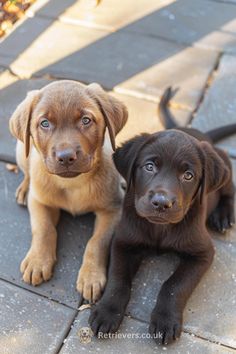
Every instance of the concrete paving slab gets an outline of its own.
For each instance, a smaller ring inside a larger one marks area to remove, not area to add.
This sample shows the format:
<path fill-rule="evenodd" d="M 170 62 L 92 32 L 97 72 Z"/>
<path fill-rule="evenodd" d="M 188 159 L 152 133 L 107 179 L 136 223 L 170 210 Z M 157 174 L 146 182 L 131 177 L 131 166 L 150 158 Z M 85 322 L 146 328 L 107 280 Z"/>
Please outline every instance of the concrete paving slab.
<path fill-rule="evenodd" d="M 154 308 L 156 302 L 157 294 L 159 293 L 162 283 L 169 278 L 169 276 L 173 273 L 179 262 L 178 257 L 174 254 L 167 254 L 165 255 L 157 256 L 153 256 L 149 257 L 143 261 L 139 270 L 133 282 L 132 289 L 132 294 L 126 311 L 127 315 L 131 316 L 137 319 L 144 321 L 149 322 L 152 309 Z"/>
<path fill-rule="evenodd" d="M 211 0 L 214 1 L 221 2 L 231 4 L 235 3 L 236 5 L 236 0 Z"/>
<path fill-rule="evenodd" d="M 22 52 L 18 45 L 20 41 L 20 34 L 16 31 L 3 42 L 0 53 L 8 53 L 13 59 L 9 62 L 9 58 L 2 57 L 0 64 L 10 65 L 11 69 L 20 76 L 27 77 L 33 75 L 40 76 L 46 74 L 56 77 L 76 79 L 87 83 L 96 81 L 109 89 L 122 83 L 122 90 L 135 91 L 156 100 L 166 86 L 173 83 L 173 73 L 175 73 L 174 85 L 179 85 L 183 88 L 176 96 L 177 102 L 194 108 L 200 96 L 200 91 L 204 86 L 210 71 L 214 66 L 217 55 L 214 51 L 209 53 L 200 49 L 191 48 L 184 50 L 183 46 L 150 37 L 128 33 L 121 31 L 105 36 L 106 32 L 62 23 L 56 21 L 46 30 L 47 23 L 41 25 L 41 21 L 48 21 L 47 19 L 35 18 L 33 23 L 26 21 L 21 27 L 21 32 L 30 31 L 31 25 L 45 27 L 45 31 L 34 41 L 29 48 Z M 181 74 L 183 67 L 185 75 Z M 93 59 L 96 58 L 96 66 Z M 184 84 L 186 84 L 186 89 L 184 90 Z M 191 75 L 194 69 L 195 74 Z"/>
<path fill-rule="evenodd" d="M 118 145 L 134 136 L 144 132 L 152 133 L 164 129 L 160 122 L 157 112 L 157 104 L 153 102 L 130 96 L 111 92 L 111 94 L 120 100 L 126 105 L 128 109 L 129 115 L 128 121 L 125 126 L 122 130 L 118 135 L 116 139 Z M 177 121 L 180 126 L 186 126 L 190 120 L 191 112 L 177 109 L 170 108 Z"/>
<path fill-rule="evenodd" d="M 76 282 L 78 271 L 82 262 L 82 256 L 87 242 L 92 233 L 94 217 L 89 214 L 75 218 L 66 213 L 62 214 L 58 228 L 58 232 L 57 263 L 55 267 L 53 278 L 48 282 L 36 287 L 30 286 L 23 282 L 19 268 L 21 262 L 30 246 L 31 240 L 31 234 L 29 216 L 27 209 L 16 204 L 14 195 L 17 187 L 22 179 L 22 174 L 16 175 L 6 170 L 4 164 L 0 162 L 0 208 L 1 212 L 0 225 L 0 247 L 1 251 L 0 264 L 0 278 L 19 285 L 24 288 L 53 299 L 76 308 L 78 304 L 79 296 L 76 290 Z"/>
<path fill-rule="evenodd" d="M 220 64 L 209 89 L 206 93 L 203 101 L 198 112 L 193 120 L 192 125 L 193 126 L 204 131 L 218 127 L 224 124 L 236 123 L 235 111 L 236 109 L 236 99 L 235 95 L 236 77 L 236 57 L 227 55 L 223 55 L 221 59 Z"/>
<path fill-rule="evenodd" d="M 153 1 L 146 2 L 142 0 L 138 2 L 132 0 L 118 6 L 115 0 L 101 2 L 99 6 L 95 7 L 92 1 L 83 0 L 81 1 L 75 1 L 61 14 L 60 19 L 69 23 L 80 24 L 91 27 L 106 29 L 110 31 L 114 31 L 122 27 L 127 31 L 131 31 L 148 35 L 157 36 L 180 43 L 193 44 L 236 53 L 236 22 L 235 18 L 236 10 L 232 1 L 224 2 L 219 1 L 215 2 L 203 0 L 197 1 L 182 0 L 177 2 L 172 0 Z M 63 0 L 51 0 L 48 5 L 42 8 L 37 15 L 48 17 L 57 18 L 54 11 L 58 8 L 63 8 Z M 209 18 L 215 19 L 209 22 Z"/>
<path fill-rule="evenodd" d="M 193 352 L 197 354 L 218 353 L 235 353 L 234 349 L 227 348 L 207 341 L 185 333 L 183 333 L 181 339 L 174 344 L 168 347 L 161 346 L 157 346 L 153 340 L 149 337 L 148 328 L 148 324 L 126 317 L 123 322 L 115 338 L 109 339 L 100 339 L 92 337 L 90 343 L 81 343 L 80 338 L 78 334 L 82 327 L 88 327 L 88 319 L 90 310 L 83 310 L 78 316 L 74 322 L 72 329 L 67 339 L 60 352 L 60 354 L 76 354 L 84 351 L 88 353 L 100 352 L 106 354 L 113 354 L 128 353 L 132 354 L 137 353 L 137 354 L 142 353 L 149 354 L 154 353 L 161 353 L 165 352 L 178 354 L 189 353 Z"/>
<path fill-rule="evenodd" d="M 93 40 L 90 37 L 90 44 L 81 48 L 76 31 L 81 33 L 81 29 L 88 32 L 88 37 L 90 32 L 99 32 L 93 29 L 88 29 L 78 26 L 71 26 L 59 23 L 57 30 L 60 34 L 54 42 L 60 52 L 61 60 L 58 60 L 52 52 L 54 59 L 52 65 L 48 66 L 44 59 L 46 53 L 40 49 L 40 53 L 34 45 L 30 48 L 27 57 L 24 56 L 24 60 L 28 60 L 38 56 L 39 61 L 39 65 L 34 61 L 34 68 L 30 71 L 34 71 L 35 75 L 49 74 L 56 77 L 71 78 L 79 80 L 88 83 L 94 81 L 98 82 L 107 89 L 111 89 L 115 86 L 156 64 L 176 54 L 184 48 L 180 45 L 167 42 L 155 38 L 144 36 L 140 36 L 122 31 L 118 31 L 108 35 L 101 39 Z M 70 42 L 75 42 L 73 46 L 73 53 L 64 46 L 62 38 L 66 38 L 70 37 Z M 23 60 L 19 60 L 18 67 L 22 64 Z M 67 29 L 66 37 L 64 31 L 65 25 Z M 44 34 L 49 36 L 53 29 L 49 32 Z M 63 26 L 63 31 L 58 28 Z M 159 48 L 158 52 L 155 48 Z"/>
<path fill-rule="evenodd" d="M 1 109 L 0 114 L 0 121 L 1 125 L 0 134 L 0 154 L 3 153 L 7 154 L 11 156 L 15 156 L 15 146 L 16 142 L 14 137 L 11 136 L 8 125 L 9 119 L 19 103 L 24 99 L 28 91 L 35 89 L 38 89 L 51 82 L 48 80 L 43 79 L 25 80 L 19 80 L 5 69 L 0 75 L 0 105 Z"/>
<path fill-rule="evenodd" d="M 218 70 L 210 87 L 205 96 L 202 104 L 200 108 L 192 122 L 192 126 L 202 130 L 203 132 L 223 125 L 235 123 L 236 119 L 235 113 L 236 109 L 236 99 L 235 95 L 236 77 L 236 59 L 234 56 L 224 55 L 221 60 Z M 218 144 L 220 145 L 230 146 L 236 148 L 236 135 L 223 140 Z"/>
<path fill-rule="evenodd" d="M 236 0 L 210 0 L 213 1 L 227 3 L 231 4 L 236 3 Z"/>
<path fill-rule="evenodd" d="M 202 95 L 202 92 L 207 82 L 209 76 L 216 64 L 218 56 L 218 54 L 214 51 L 190 47 L 186 47 L 158 62 L 132 76 L 130 79 L 124 81 L 115 87 L 115 91 L 122 93 L 127 93 L 144 97 L 156 101 L 158 100 L 167 86 L 172 86 L 180 89 L 172 100 L 172 104 L 179 104 L 179 108 L 185 108 L 193 111 L 196 107 Z M 167 42 L 163 42 L 158 48 L 158 52 L 161 48 L 161 45 L 165 47 Z"/>
<path fill-rule="evenodd" d="M 185 328 L 189 331 L 199 336 L 203 336 L 213 341 L 216 341 L 231 347 L 236 347 L 236 329 L 233 323 L 235 323 L 236 311 L 236 276 L 235 272 L 236 266 L 236 250 L 235 243 L 226 242 L 214 239 L 214 243 L 216 248 L 216 254 L 214 262 L 207 275 L 202 280 L 187 305 L 185 313 Z"/>
<path fill-rule="evenodd" d="M 231 53 L 236 53 L 236 9 L 235 4 L 208 1 L 206 0 L 191 1 L 187 0 L 178 0 L 167 4 L 161 8 L 154 11 L 141 19 L 126 26 L 125 30 L 148 35 L 157 36 L 173 41 L 190 45 L 194 45 Z"/>
<path fill-rule="evenodd" d="M 1 44 L 0 53 L 4 55 L 0 59 L 0 64 L 9 66 L 13 72 L 22 77 L 49 75 L 59 78 L 76 79 L 88 83 L 96 81 L 109 90 L 116 86 L 116 90 L 122 93 L 130 92 L 134 95 L 140 95 L 156 101 L 168 84 L 181 87 L 175 98 L 176 102 L 192 110 L 196 107 L 210 72 L 214 68 L 218 54 L 213 51 L 208 51 L 197 48 L 190 48 L 149 36 L 127 32 L 123 30 L 108 35 L 106 31 L 97 30 L 63 23 L 56 21 L 51 24 L 48 19 L 35 17 L 32 21 L 27 20 Z M 31 32 L 31 27 L 34 27 L 34 31 L 41 34 L 36 38 L 32 35 L 32 41 L 22 45 L 21 38 L 27 32 Z"/>
<path fill-rule="evenodd" d="M 159 1 L 153 0 L 148 1 L 142 0 L 137 1 L 133 0 L 130 0 L 125 3 L 117 5 L 117 0 L 102 1 L 96 8 L 95 3 L 96 2 L 84 0 L 71 1 L 71 4 L 65 10 L 65 2 L 62 0 L 52 0 L 37 13 L 37 15 L 54 18 L 57 18 L 55 11 L 64 8 L 64 12 L 60 16 L 60 20 L 70 22 L 76 24 L 82 24 L 89 27 L 102 28 L 113 31 L 131 22 L 136 21 L 141 17 L 173 1 L 171 0 L 163 0 Z"/>
<path fill-rule="evenodd" d="M 44 68 L 55 63 L 63 58 L 83 49 L 107 34 L 106 31 L 90 29 L 80 26 L 76 26 L 62 23 L 58 21 L 54 21 L 50 19 L 36 17 L 31 19 L 27 19 L 24 23 L 9 35 L 1 45 L 0 50 L 0 65 L 10 66 L 12 71 L 21 77 L 28 78 L 34 73 L 40 70 L 45 73 Z M 94 55 L 89 64 L 94 66 Z M 76 62 L 76 66 L 80 67 L 80 63 Z M 51 72 L 45 72 L 49 74 L 54 74 Z M 74 76 L 70 78 L 77 79 Z M 74 67 L 73 70 L 77 71 Z"/>
<path fill-rule="evenodd" d="M 51 19 L 29 18 L 25 18 L 25 21 L 21 23 L 17 26 L 14 29 L 7 37 L 2 39 L 0 48 L 1 64 L 5 65 L 9 65 L 13 61 L 20 55 L 34 42 L 37 37 L 42 35 L 47 28 L 51 25 L 52 21 Z"/>
<path fill-rule="evenodd" d="M 1 317 L 0 328 L 0 345 L 2 354 L 17 354 L 21 353 L 28 354 L 47 354 L 56 353 L 59 349 L 63 340 L 69 329 L 76 313 L 76 311 L 41 297 L 35 295 L 30 292 L 0 280 L 0 313 Z"/>

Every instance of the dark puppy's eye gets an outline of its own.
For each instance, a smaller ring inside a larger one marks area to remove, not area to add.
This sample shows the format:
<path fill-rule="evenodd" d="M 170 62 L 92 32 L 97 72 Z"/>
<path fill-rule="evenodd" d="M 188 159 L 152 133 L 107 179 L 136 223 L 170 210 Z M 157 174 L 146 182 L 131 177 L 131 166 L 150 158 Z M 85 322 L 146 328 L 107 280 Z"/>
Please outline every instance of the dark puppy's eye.
<path fill-rule="evenodd" d="M 149 162 L 144 165 L 144 169 L 149 172 L 152 172 L 154 169 L 154 163 L 150 162 Z"/>
<path fill-rule="evenodd" d="M 84 116 L 83 118 L 82 116 L 82 121 L 83 125 L 87 125 L 92 121 L 91 118 L 90 118 L 86 116 Z"/>
<path fill-rule="evenodd" d="M 189 171 L 185 171 L 184 175 L 183 176 L 184 179 L 188 181 L 189 181 L 194 177 L 193 173 Z"/>
<path fill-rule="evenodd" d="M 50 123 L 47 119 L 43 119 L 40 123 L 40 125 L 43 129 L 47 129 L 50 128 Z"/>

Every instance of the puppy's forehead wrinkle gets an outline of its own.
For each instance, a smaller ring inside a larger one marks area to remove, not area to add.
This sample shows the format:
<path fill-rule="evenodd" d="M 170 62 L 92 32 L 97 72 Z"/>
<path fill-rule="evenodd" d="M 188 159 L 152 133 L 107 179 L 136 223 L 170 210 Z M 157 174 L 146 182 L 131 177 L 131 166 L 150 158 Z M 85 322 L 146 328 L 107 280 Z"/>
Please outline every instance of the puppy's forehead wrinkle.
<path fill-rule="evenodd" d="M 148 160 L 149 158 L 159 160 L 163 163 L 168 163 L 170 166 L 173 165 L 180 167 L 183 165 L 183 161 L 192 165 L 200 165 L 200 160 L 197 145 L 197 141 L 191 137 L 184 133 L 180 132 L 176 130 L 171 130 L 158 133 L 152 135 L 147 144 L 145 144 L 141 150 L 140 155 L 140 162 Z"/>
<path fill-rule="evenodd" d="M 87 110 L 91 112 L 97 111 L 96 106 L 92 99 L 86 95 L 83 89 L 76 87 L 76 89 L 72 88 L 66 89 L 64 86 L 53 90 L 51 89 L 44 89 L 40 100 L 36 108 L 37 110 L 41 114 L 45 112 L 45 115 L 48 115 L 48 118 L 55 116 L 60 117 L 66 117 L 67 119 L 74 118 L 78 118 Z"/>

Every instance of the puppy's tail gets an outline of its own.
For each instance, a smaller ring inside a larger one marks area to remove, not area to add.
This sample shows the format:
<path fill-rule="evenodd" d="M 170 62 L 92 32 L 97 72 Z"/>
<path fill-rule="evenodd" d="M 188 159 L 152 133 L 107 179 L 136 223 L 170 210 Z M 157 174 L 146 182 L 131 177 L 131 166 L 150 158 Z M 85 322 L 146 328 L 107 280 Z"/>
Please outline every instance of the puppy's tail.
<path fill-rule="evenodd" d="M 235 123 L 228 125 L 219 127 L 212 130 L 206 132 L 206 133 L 214 143 L 228 136 L 236 133 L 236 123 Z"/>
<path fill-rule="evenodd" d="M 174 96 L 178 90 L 179 89 L 174 89 L 174 90 L 170 87 L 168 87 L 164 92 L 161 98 L 160 102 L 158 106 L 158 115 L 162 124 L 165 129 L 176 129 L 180 128 L 177 123 L 175 119 L 171 113 L 168 107 L 169 102 Z M 235 133 L 236 133 L 236 123 L 234 123 L 229 125 L 223 126 L 210 130 L 204 133 L 211 139 L 211 141 L 214 143 L 226 137 Z"/>
<path fill-rule="evenodd" d="M 160 100 L 158 107 L 158 115 L 162 124 L 165 129 L 173 129 L 178 127 L 178 125 L 170 111 L 168 107 L 169 102 L 174 96 L 178 90 L 179 89 L 174 89 L 174 90 L 170 87 L 168 87 L 164 92 Z"/>

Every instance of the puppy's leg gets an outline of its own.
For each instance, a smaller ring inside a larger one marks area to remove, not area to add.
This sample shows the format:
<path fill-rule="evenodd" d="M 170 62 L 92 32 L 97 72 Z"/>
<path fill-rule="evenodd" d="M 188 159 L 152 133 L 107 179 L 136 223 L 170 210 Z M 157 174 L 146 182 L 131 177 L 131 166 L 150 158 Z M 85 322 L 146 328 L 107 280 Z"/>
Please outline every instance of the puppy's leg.
<path fill-rule="evenodd" d="M 30 179 L 28 174 L 25 174 L 24 177 L 23 181 L 21 183 L 18 187 L 15 194 L 16 200 L 19 205 L 27 205 L 27 195 L 29 187 L 29 183 Z"/>
<path fill-rule="evenodd" d="M 109 269 L 108 280 L 104 293 L 100 301 L 92 309 L 89 321 L 91 327 L 94 334 L 97 335 L 100 333 L 111 333 L 117 331 L 121 323 L 124 316 L 126 307 L 130 297 L 132 280 L 137 271 L 143 257 L 142 249 L 133 249 L 131 250 L 129 245 L 120 243 L 119 240 L 114 239 L 112 243 L 111 257 L 111 261 Z"/>
<path fill-rule="evenodd" d="M 25 157 L 24 144 L 20 141 L 18 139 L 16 147 L 16 156 L 17 164 L 23 173 L 24 174 L 24 178 L 20 185 L 18 187 L 15 194 L 17 203 L 20 205 L 26 205 L 27 203 L 27 195 L 29 187 L 29 180 L 30 182 L 29 173 L 29 162 L 27 158 Z"/>
<path fill-rule="evenodd" d="M 32 244 L 24 260 L 22 261 L 20 269 L 23 275 L 23 279 L 26 283 L 30 283 L 33 285 L 38 285 L 41 283 L 50 279 L 52 275 L 53 266 L 56 261 L 56 246 L 57 236 L 56 227 L 59 217 L 59 209 L 50 208 L 40 203 L 29 194 L 29 200 L 28 200 L 31 223 L 32 235 Z"/>
<path fill-rule="evenodd" d="M 234 201 L 234 196 L 230 194 L 224 194 L 220 196 L 220 199 L 217 206 L 213 212 L 211 214 L 208 219 L 208 224 L 210 228 L 223 234 L 232 227 L 235 223 Z"/>
<path fill-rule="evenodd" d="M 83 258 L 83 262 L 78 275 L 77 284 L 77 290 L 82 294 L 84 298 L 92 302 L 94 302 L 100 298 L 101 294 L 106 282 L 107 263 L 108 259 L 110 244 L 112 236 L 114 229 L 118 222 L 120 218 L 120 211 L 111 212 L 105 211 L 100 211 L 96 213 L 96 218 L 94 234 L 88 242 Z"/>
<path fill-rule="evenodd" d="M 228 166 L 231 172 L 229 181 L 221 188 L 219 192 L 220 194 L 220 198 L 217 206 L 210 215 L 208 219 L 208 223 L 209 227 L 216 231 L 223 233 L 232 227 L 235 223 L 234 197 L 235 192 L 234 187 L 232 180 L 232 167 L 229 159 L 227 154 L 223 151 L 217 148 L 215 148 L 219 154 Z"/>
<path fill-rule="evenodd" d="M 185 305 L 192 292 L 197 285 L 203 275 L 209 267 L 212 262 L 214 254 L 213 246 L 205 253 L 200 256 L 187 256 L 181 259 L 180 265 L 174 273 L 163 285 L 158 296 L 156 305 L 151 316 L 151 321 L 149 329 L 150 333 L 158 344 L 169 344 L 179 337 L 180 337 L 182 328 L 182 316 Z"/>

